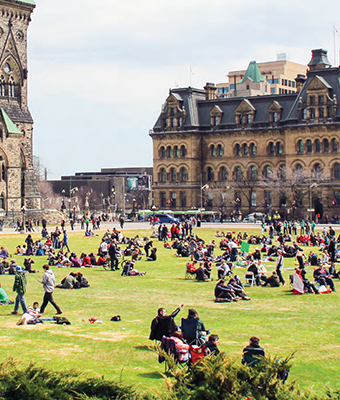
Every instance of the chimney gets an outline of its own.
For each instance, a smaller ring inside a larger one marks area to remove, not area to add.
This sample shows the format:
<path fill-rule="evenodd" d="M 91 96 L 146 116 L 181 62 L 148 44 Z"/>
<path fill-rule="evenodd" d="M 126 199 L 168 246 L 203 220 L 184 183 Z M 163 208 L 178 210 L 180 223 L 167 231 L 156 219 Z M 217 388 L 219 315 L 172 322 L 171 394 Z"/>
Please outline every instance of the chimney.
<path fill-rule="evenodd" d="M 296 84 L 297 92 L 300 92 L 302 88 L 304 83 L 306 80 L 306 76 L 303 74 L 298 74 L 296 78 L 295 79 Z"/>
<path fill-rule="evenodd" d="M 323 69 L 331 67 L 331 65 L 327 57 L 327 51 L 323 49 L 314 49 L 316 50 L 312 50 L 312 58 L 308 65 L 309 69 L 312 70 Z"/>
<path fill-rule="evenodd" d="M 216 98 L 216 86 L 212 83 L 207 82 L 205 87 L 204 88 L 206 92 L 206 100 L 212 100 Z"/>

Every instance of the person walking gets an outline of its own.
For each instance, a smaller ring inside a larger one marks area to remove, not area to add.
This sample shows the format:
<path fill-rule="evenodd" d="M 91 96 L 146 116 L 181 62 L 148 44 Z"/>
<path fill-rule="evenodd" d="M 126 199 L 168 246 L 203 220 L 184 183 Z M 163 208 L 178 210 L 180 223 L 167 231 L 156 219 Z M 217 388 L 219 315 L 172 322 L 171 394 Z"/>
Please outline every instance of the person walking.
<path fill-rule="evenodd" d="M 53 298 L 53 293 L 55 285 L 55 276 L 52 270 L 51 271 L 49 267 L 46 263 L 43 267 L 44 271 L 45 271 L 41 281 L 38 278 L 38 282 L 42 283 L 44 288 L 45 293 L 44 296 L 43 301 L 40 312 L 42 315 L 49 301 L 57 311 L 56 315 L 57 314 L 62 314 L 62 310 L 60 308 L 55 302 Z"/>
<path fill-rule="evenodd" d="M 70 249 L 68 243 L 68 235 L 65 229 L 63 232 L 63 240 L 61 248 L 63 250 L 64 247 L 66 247 L 69 253 L 70 251 Z"/>
<path fill-rule="evenodd" d="M 286 285 L 285 281 L 282 275 L 282 272 L 284 264 L 283 252 L 280 250 L 276 253 L 278 253 L 278 256 L 276 262 L 276 272 L 278 276 L 280 281 L 283 285 L 284 286 Z"/>
<path fill-rule="evenodd" d="M 13 291 L 17 293 L 17 295 L 15 301 L 14 311 L 12 311 L 12 314 L 18 314 L 19 306 L 20 303 L 24 314 L 27 313 L 27 307 L 24 296 L 26 292 L 26 288 L 27 284 L 26 275 L 24 274 L 23 267 L 17 264 L 16 269 L 16 273 L 13 287 Z"/>

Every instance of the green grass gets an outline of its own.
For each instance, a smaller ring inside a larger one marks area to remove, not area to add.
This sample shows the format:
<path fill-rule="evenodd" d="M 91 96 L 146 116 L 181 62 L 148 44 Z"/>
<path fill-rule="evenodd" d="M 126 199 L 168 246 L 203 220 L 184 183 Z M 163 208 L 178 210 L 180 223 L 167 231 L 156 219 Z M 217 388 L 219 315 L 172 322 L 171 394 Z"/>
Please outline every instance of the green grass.
<path fill-rule="evenodd" d="M 163 248 L 162 243 L 155 240 L 154 244 L 158 247 L 158 262 L 138 261 L 137 269 L 148 271 L 144 277 L 121 277 L 119 273 L 106 271 L 102 268 L 81 269 L 92 287 L 79 290 L 55 290 L 54 298 L 72 324 L 68 327 L 47 322 L 36 326 L 16 326 L 18 316 L 9 315 L 14 306 L 1 306 L 0 358 L 14 357 L 25 362 L 34 361 L 38 364 L 59 370 L 73 367 L 110 379 L 123 379 L 126 383 L 139 385 L 143 388 L 164 389 L 164 380 L 160 374 L 165 370 L 163 364 L 158 364 L 157 357 L 148 347 L 151 343 L 148 339 L 151 321 L 155 316 L 158 308 L 163 306 L 171 313 L 182 301 L 185 306 L 175 321 L 180 324 L 180 317 L 186 317 L 188 308 L 195 308 L 208 329 L 220 336 L 220 348 L 235 358 L 241 358 L 242 350 L 252 335 L 260 336 L 263 347 L 272 355 L 284 357 L 296 350 L 296 355 L 290 379 L 297 379 L 303 389 L 313 387 L 319 391 L 328 381 L 333 389 L 338 388 L 338 368 L 340 356 L 340 314 L 339 307 L 340 291 L 326 295 L 311 295 L 295 296 L 291 295 L 289 286 L 277 288 L 247 288 L 247 293 L 253 300 L 246 302 L 215 304 L 213 294 L 217 273 L 215 267 L 213 271 L 214 282 L 199 282 L 184 280 L 186 259 L 174 257 L 175 250 Z M 43 287 L 36 280 L 42 276 L 42 266 L 46 261 L 46 257 L 35 257 L 36 264 L 32 267 L 41 271 L 37 274 L 29 274 L 26 300 L 28 305 L 43 298 Z M 69 239 L 71 250 L 78 253 L 97 251 L 101 237 L 86 238 L 80 232 L 70 232 Z M 13 253 L 16 246 L 24 243 L 25 235 L 3 235 L 0 243 Z M 14 276 L 2 275 L 0 281 L 13 301 L 15 296 L 12 290 Z M 195 231 L 206 240 L 214 238 L 215 229 L 201 228 Z M 286 281 L 296 263 L 294 259 L 285 259 L 285 275 Z M 71 270 L 53 267 L 58 283 Z M 137 233 L 141 236 L 150 235 L 150 231 L 124 231 L 129 237 Z M 93 316 L 101 320 L 103 324 L 89 324 L 88 319 Z M 52 316 L 56 310 L 49 304 L 44 315 Z M 111 322 L 110 317 L 120 314 L 122 322 Z M 243 278 L 244 270 L 240 269 L 236 272 Z M 17 263 L 23 262 L 23 257 L 17 256 Z M 311 270 L 309 266 L 307 277 L 312 278 Z M 272 271 L 274 262 L 266 266 Z M 247 229 L 248 234 L 260 231 Z M 335 286 L 340 289 L 338 281 Z"/>

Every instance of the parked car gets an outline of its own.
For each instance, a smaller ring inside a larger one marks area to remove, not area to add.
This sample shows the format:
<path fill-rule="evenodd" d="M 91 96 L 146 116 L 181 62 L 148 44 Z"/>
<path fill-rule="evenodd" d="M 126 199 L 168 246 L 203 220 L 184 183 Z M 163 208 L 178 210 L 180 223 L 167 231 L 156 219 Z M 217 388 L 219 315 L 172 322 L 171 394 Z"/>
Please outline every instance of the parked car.
<path fill-rule="evenodd" d="M 158 213 L 153 215 L 160 220 L 158 222 L 162 224 L 167 223 L 173 223 L 177 224 L 179 221 L 179 219 L 168 214 Z"/>
<path fill-rule="evenodd" d="M 262 222 L 264 214 L 260 212 L 255 212 L 257 213 L 252 213 L 246 216 L 243 220 L 243 222 L 249 222 L 251 223 Z"/>

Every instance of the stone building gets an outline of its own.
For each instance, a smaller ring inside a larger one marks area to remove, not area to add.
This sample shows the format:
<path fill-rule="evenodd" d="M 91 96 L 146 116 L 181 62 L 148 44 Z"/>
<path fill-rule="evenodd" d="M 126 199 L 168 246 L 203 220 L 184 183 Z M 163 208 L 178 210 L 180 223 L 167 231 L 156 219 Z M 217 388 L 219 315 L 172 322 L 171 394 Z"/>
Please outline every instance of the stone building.
<path fill-rule="evenodd" d="M 340 94 L 340 68 L 330 66 L 325 49 L 312 50 L 312 58 L 308 65 L 307 76 L 300 74 L 295 78 L 296 93 L 278 94 L 249 97 L 220 98 L 216 96 L 216 85 L 208 83 L 203 90 L 191 88 L 180 88 L 171 90 L 150 135 L 153 141 L 154 175 L 154 201 L 156 206 L 176 209 L 203 208 L 223 211 L 227 215 L 234 213 L 246 214 L 254 211 L 271 212 L 277 211 L 286 216 L 321 217 L 325 214 L 338 214 L 337 208 L 340 203 L 340 170 L 339 143 L 340 111 L 337 100 Z"/>
<path fill-rule="evenodd" d="M 28 76 L 27 47 L 27 31 L 35 5 L 34 0 L 0 0 L 0 47 L 1 51 L 0 60 L 0 211 L 16 213 L 20 211 L 41 209 L 41 201 L 33 170 L 32 138 L 33 130 L 33 120 L 28 108 L 27 82 Z"/>

